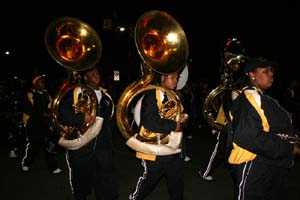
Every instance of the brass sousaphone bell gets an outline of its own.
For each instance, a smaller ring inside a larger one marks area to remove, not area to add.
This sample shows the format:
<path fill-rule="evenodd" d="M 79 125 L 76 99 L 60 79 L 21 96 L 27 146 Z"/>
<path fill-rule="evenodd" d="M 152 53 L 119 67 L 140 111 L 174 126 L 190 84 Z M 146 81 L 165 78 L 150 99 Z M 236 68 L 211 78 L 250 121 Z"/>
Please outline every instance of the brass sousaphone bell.
<path fill-rule="evenodd" d="M 72 127 L 63 125 L 60 121 L 59 109 L 61 109 L 60 104 L 64 96 L 70 91 L 76 87 L 81 87 L 82 96 L 74 106 L 76 111 L 81 112 L 87 112 L 92 115 L 96 115 L 97 98 L 92 88 L 83 83 L 80 72 L 91 68 L 95 66 L 101 57 L 102 53 L 102 43 L 96 31 L 93 29 L 86 23 L 78 19 L 70 17 L 61 17 L 52 21 L 47 28 L 45 34 L 45 41 L 48 52 L 56 62 L 67 69 L 69 74 L 67 79 L 60 88 L 58 92 L 53 100 L 51 110 L 51 119 L 52 123 L 59 133 L 66 139 L 72 140 L 81 137 L 90 126 L 90 124 L 84 124 L 79 128 Z"/>
<path fill-rule="evenodd" d="M 136 45 L 138 52 L 142 59 L 142 75 L 141 79 L 135 81 L 126 87 L 120 97 L 117 105 L 116 116 L 117 124 L 120 131 L 124 138 L 127 140 L 136 134 L 130 125 L 128 118 L 128 114 L 129 108 L 135 98 L 137 97 L 147 90 L 155 89 L 159 89 L 164 92 L 166 92 L 170 99 L 176 99 L 174 92 L 153 84 L 153 80 L 156 73 L 161 74 L 170 74 L 181 71 L 186 64 L 188 56 L 188 44 L 185 33 L 179 23 L 174 18 L 164 11 L 152 10 L 145 13 L 139 18 L 135 28 L 134 36 Z M 154 137 L 155 138 L 140 138 L 144 143 L 156 144 L 158 138 Z M 175 121 L 180 121 L 181 113 L 181 109 L 178 105 L 176 109 L 176 117 Z"/>
<path fill-rule="evenodd" d="M 216 131 L 214 130 L 222 130 L 227 121 L 226 117 L 227 115 L 226 111 L 227 111 L 226 107 L 227 103 L 231 101 L 240 94 L 239 86 L 241 76 L 240 74 L 243 64 L 247 58 L 244 54 L 244 50 L 239 39 L 233 37 L 229 38 L 225 41 L 224 49 L 222 50 L 223 56 L 222 60 L 225 62 L 222 65 L 221 80 L 221 84 L 211 91 L 206 98 L 203 105 L 203 112 L 204 118 L 207 122 L 212 128 L 214 134 Z"/>

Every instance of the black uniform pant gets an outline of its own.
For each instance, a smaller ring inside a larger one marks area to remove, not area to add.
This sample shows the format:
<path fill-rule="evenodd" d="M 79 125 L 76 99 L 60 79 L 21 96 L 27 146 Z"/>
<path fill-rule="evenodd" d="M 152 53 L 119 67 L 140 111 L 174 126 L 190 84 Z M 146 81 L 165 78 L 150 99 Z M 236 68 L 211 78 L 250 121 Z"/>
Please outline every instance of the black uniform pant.
<path fill-rule="evenodd" d="M 184 185 L 183 162 L 180 153 L 172 155 L 164 156 L 157 156 L 155 161 L 142 160 L 141 162 L 144 169 L 142 176 L 138 180 L 135 190 L 130 195 L 129 199 L 134 200 L 141 200 L 146 198 L 153 190 L 162 177 L 165 177 L 167 181 L 167 186 L 170 200 L 182 200 L 184 193 Z"/>
<path fill-rule="evenodd" d="M 288 168 L 284 168 L 272 166 L 257 162 L 255 160 L 245 163 L 232 165 L 232 172 L 234 184 L 234 194 L 235 200 L 281 200 L 288 199 Z"/>
<path fill-rule="evenodd" d="M 224 131 L 219 131 L 215 134 L 217 134 L 216 138 L 216 142 L 211 151 L 211 153 L 210 155 L 203 166 L 200 166 L 200 171 L 201 169 L 202 176 L 207 177 L 205 176 L 213 175 L 214 171 L 220 166 L 223 166 L 227 168 L 230 168 L 230 164 L 229 166 L 227 159 L 228 158 L 227 139 L 227 133 Z"/>
<path fill-rule="evenodd" d="M 70 151 L 67 151 L 67 161 L 69 165 L 71 185 L 72 192 L 75 200 L 86 200 L 87 196 L 91 194 L 93 189 L 95 193 L 97 200 L 114 200 L 118 199 L 118 183 L 114 173 L 113 160 L 112 156 L 112 152 L 108 150 L 98 151 L 89 150 L 89 152 L 82 153 L 80 152 L 74 152 Z"/>
<path fill-rule="evenodd" d="M 22 160 L 22 165 L 25 166 L 31 167 L 37 156 L 40 151 L 43 151 L 48 169 L 51 172 L 58 168 L 58 163 L 57 156 L 56 152 L 52 152 L 47 149 L 48 146 L 46 137 L 48 136 L 49 130 L 44 128 L 37 128 L 29 126 L 26 130 L 27 140 L 24 156 Z"/>
<path fill-rule="evenodd" d="M 9 150 L 14 150 L 19 152 L 16 153 L 20 153 L 19 150 L 25 142 L 25 131 L 24 124 L 20 122 L 15 121 L 13 120 L 9 125 L 8 136 L 8 140 Z"/>

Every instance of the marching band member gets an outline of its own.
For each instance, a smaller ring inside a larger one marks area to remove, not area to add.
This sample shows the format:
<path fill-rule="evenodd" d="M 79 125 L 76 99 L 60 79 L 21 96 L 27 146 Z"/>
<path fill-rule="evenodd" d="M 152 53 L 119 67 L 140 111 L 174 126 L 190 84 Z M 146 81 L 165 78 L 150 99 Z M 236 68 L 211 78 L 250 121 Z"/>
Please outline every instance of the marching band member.
<path fill-rule="evenodd" d="M 273 84 L 273 80 L 274 70 L 271 62 L 264 58 L 260 57 L 256 57 L 248 60 L 244 68 L 244 72 L 248 76 L 249 84 L 237 98 L 233 102 L 231 109 L 233 141 L 232 140 L 233 147 L 228 160 L 232 167 L 232 171 L 234 182 L 234 195 L 236 200 L 257 199 L 279 200 L 288 199 L 288 176 L 289 170 L 293 165 L 294 155 L 299 154 L 299 147 L 293 142 L 277 136 L 282 134 L 292 136 L 293 134 L 293 127 L 288 112 L 278 104 L 278 101 L 265 94 L 266 90 L 270 88 Z"/>
<path fill-rule="evenodd" d="M 49 171 L 53 174 L 57 174 L 63 172 L 58 166 L 58 161 L 56 157 L 56 152 L 52 152 L 51 150 L 46 148 L 48 145 L 46 141 L 50 142 L 49 138 L 54 134 L 51 128 L 49 115 L 52 98 L 46 89 L 44 77 L 39 75 L 32 80 L 32 88 L 28 91 L 24 100 L 24 106 L 22 120 L 24 122 L 26 131 L 26 142 L 27 140 L 24 156 L 21 163 L 21 168 L 23 172 L 28 172 L 33 164 L 38 154 L 39 150 L 43 147 L 45 148 L 45 155 Z"/>
<path fill-rule="evenodd" d="M 184 195 L 183 164 L 183 159 L 181 158 L 180 149 L 182 134 L 182 124 L 188 120 L 188 116 L 182 113 L 181 121 L 177 122 L 171 119 L 163 118 L 160 114 L 162 106 L 168 98 L 161 89 L 155 89 L 145 92 L 141 106 L 141 119 L 139 136 L 144 137 L 145 135 L 158 137 L 162 134 L 169 134 L 169 137 L 165 138 L 161 140 L 158 138 L 158 145 L 163 144 L 170 143 L 170 134 L 176 135 L 180 135 L 177 140 L 175 145 L 170 148 L 170 152 L 164 153 L 159 151 L 163 149 L 157 150 L 157 147 L 153 147 L 159 154 L 153 153 L 156 151 L 149 151 L 149 152 L 141 150 L 136 152 L 136 157 L 141 159 L 141 164 L 144 170 L 138 180 L 135 188 L 128 198 L 132 200 L 141 200 L 146 198 L 152 191 L 161 178 L 166 177 L 169 195 L 171 200 L 182 200 Z M 168 90 L 174 91 L 176 87 L 178 79 L 178 73 L 175 73 L 167 75 L 157 75 L 157 80 L 153 80 L 162 87 Z M 147 146 L 147 144 L 142 144 L 143 146 Z M 164 141 L 169 139 L 169 141 Z"/>
<path fill-rule="evenodd" d="M 86 112 L 78 112 L 74 106 L 82 94 L 81 91 L 82 87 L 76 87 L 73 92 L 68 92 L 65 99 L 61 104 L 61 120 L 64 125 L 69 126 L 79 127 L 86 123 L 92 124 L 90 128 L 80 137 L 72 140 L 68 140 L 63 137 L 60 137 L 59 144 L 67 149 L 66 153 L 66 157 L 69 169 L 69 177 L 71 189 L 75 200 L 86 200 L 88 195 L 90 195 L 93 189 L 97 200 L 114 200 L 118 199 L 118 183 L 114 174 L 113 157 L 113 152 L 112 135 L 113 131 L 112 124 L 112 118 L 114 111 L 114 105 L 110 96 L 101 86 L 101 76 L 97 66 L 84 72 L 84 80 L 94 91 L 97 97 L 97 105 L 96 116 L 94 116 L 90 113 Z"/>

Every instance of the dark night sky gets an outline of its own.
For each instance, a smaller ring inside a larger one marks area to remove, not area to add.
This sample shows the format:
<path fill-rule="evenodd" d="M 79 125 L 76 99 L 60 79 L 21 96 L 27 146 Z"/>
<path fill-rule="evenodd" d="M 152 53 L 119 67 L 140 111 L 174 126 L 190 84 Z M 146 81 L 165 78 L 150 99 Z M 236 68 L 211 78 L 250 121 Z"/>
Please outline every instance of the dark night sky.
<path fill-rule="evenodd" d="M 111 61 L 126 64 L 126 55 L 131 51 L 136 61 L 133 65 L 138 65 L 140 59 L 134 46 L 134 39 L 129 35 L 115 38 L 115 32 L 106 32 L 101 29 L 104 18 L 112 18 L 114 25 L 122 23 L 133 28 L 138 19 L 144 12 L 154 9 L 166 11 L 174 17 L 182 26 L 188 39 L 190 56 L 193 60 L 191 64 L 192 75 L 196 77 L 209 77 L 218 79 L 219 57 L 223 42 L 228 37 L 237 37 L 242 41 L 246 54 L 264 56 L 279 63 L 284 75 L 294 77 L 298 64 L 300 37 L 299 31 L 300 13 L 299 6 L 294 3 L 287 2 L 283 3 L 265 3 L 252 1 L 240 3 L 228 1 L 221 3 L 217 1 L 207 2 L 201 6 L 201 2 L 187 3 L 190 1 L 180 1 L 180 3 L 173 3 L 176 1 L 160 1 L 156 4 L 151 1 L 123 1 L 121 5 L 116 1 L 112 0 L 113 6 L 100 6 L 103 2 L 83 1 L 79 4 L 73 2 L 61 1 L 57 3 L 45 1 L 31 6 L 27 1 L 17 9 L 15 4 L 2 6 L 1 39 L 2 37 L 1 51 L 2 69 L 6 69 L 12 74 L 17 73 L 31 75 L 35 67 L 40 71 L 44 71 L 55 76 L 65 69 L 58 65 L 48 54 L 44 40 L 46 28 L 53 19 L 64 16 L 76 17 L 90 24 L 99 34 L 103 42 L 103 55 L 101 59 L 107 63 Z M 6 48 L 13 53 L 8 57 L 3 55 Z M 132 60 L 127 62 L 127 65 L 132 65 Z M 200 74 L 192 73 L 201 70 Z M 124 7 L 133 7 L 128 9 Z M 6 78 L 6 75 L 1 77 Z"/>

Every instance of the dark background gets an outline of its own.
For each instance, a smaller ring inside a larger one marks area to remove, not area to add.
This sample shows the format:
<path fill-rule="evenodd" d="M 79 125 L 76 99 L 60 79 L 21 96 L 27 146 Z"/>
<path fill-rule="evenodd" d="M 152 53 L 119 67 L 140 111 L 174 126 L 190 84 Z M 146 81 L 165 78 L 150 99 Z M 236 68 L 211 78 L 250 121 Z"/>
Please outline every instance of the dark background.
<path fill-rule="evenodd" d="M 189 60 L 190 68 L 189 79 L 194 80 L 208 78 L 214 86 L 219 83 L 220 52 L 224 46 L 225 39 L 229 37 L 236 37 L 240 39 L 247 55 L 264 56 L 278 63 L 283 78 L 298 78 L 296 73 L 299 53 L 299 24 L 300 15 L 298 3 L 286 1 L 278 3 L 272 1 L 268 2 L 258 1 L 245 1 L 241 2 L 229 1 L 224 2 L 220 1 L 199 2 L 193 1 L 114 1 L 90 1 L 62 1 L 58 2 L 52 1 L 41 1 L 35 4 L 28 1 L 24 3 L 9 2 L 1 6 L 1 69 L 9 72 L 1 75 L 1 79 L 8 79 L 15 75 L 23 76 L 29 79 L 36 73 L 46 73 L 50 79 L 60 80 L 65 74 L 65 69 L 53 60 L 48 53 L 45 43 L 45 30 L 52 20 L 58 17 L 68 16 L 77 18 L 91 25 L 98 33 L 103 43 L 103 52 L 100 62 L 108 78 L 112 77 L 113 70 L 120 70 L 121 81 L 129 81 L 140 76 L 139 66 L 141 61 L 134 43 L 133 31 L 137 20 L 144 12 L 155 9 L 166 11 L 170 14 L 180 23 L 186 34 L 189 44 Z M 103 19 L 112 19 L 112 27 L 109 31 L 103 29 Z M 121 24 L 128 28 L 127 32 L 121 34 L 115 30 Z M 8 56 L 3 53 L 7 50 L 12 53 Z"/>

